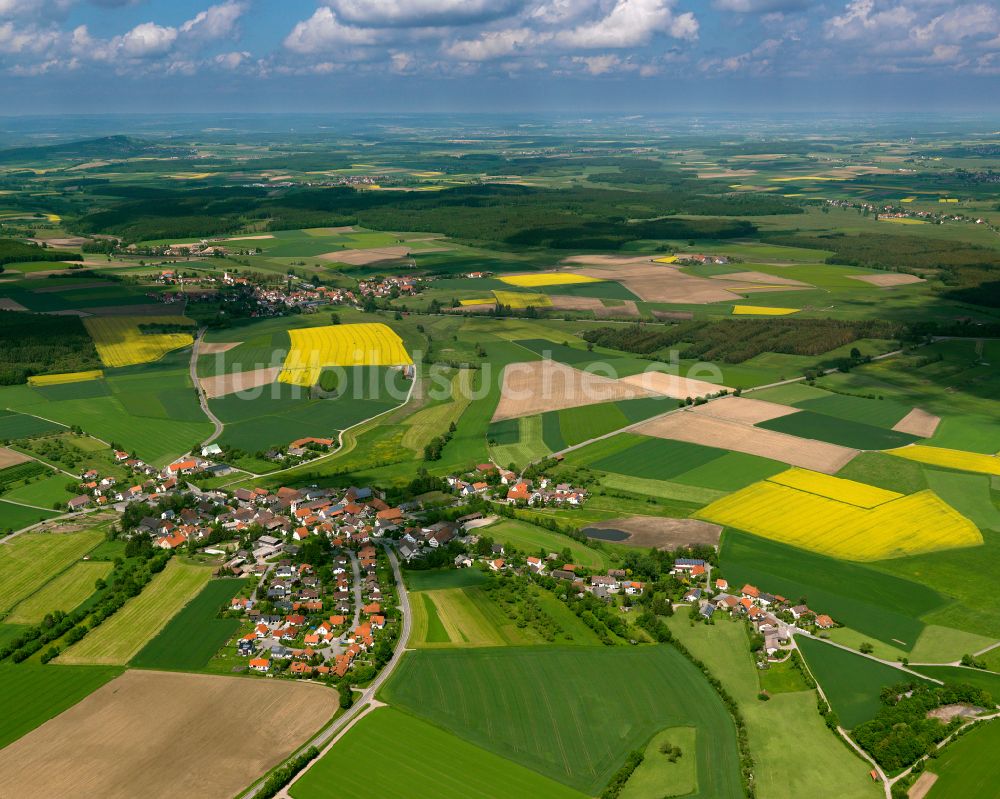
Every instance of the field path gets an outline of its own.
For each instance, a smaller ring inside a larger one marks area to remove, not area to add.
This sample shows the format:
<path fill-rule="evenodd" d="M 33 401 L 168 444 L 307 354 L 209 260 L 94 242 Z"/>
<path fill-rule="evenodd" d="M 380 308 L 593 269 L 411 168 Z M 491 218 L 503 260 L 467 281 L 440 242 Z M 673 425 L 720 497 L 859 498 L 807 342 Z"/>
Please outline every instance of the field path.
<path fill-rule="evenodd" d="M 412 619 L 409 596 L 402 578 L 398 559 L 390 546 L 385 545 L 385 550 L 393 570 L 402 618 L 402 625 L 392 658 L 383 669 L 343 715 L 289 756 L 290 760 L 313 745 L 319 749 L 319 755 L 305 766 L 276 796 L 280 799 L 290 799 L 289 788 L 316 763 L 365 715 L 384 704 L 376 698 L 376 694 L 401 662 L 412 627 Z M 247 791 L 239 795 L 239 799 L 251 799 L 257 795 L 263 786 L 263 780 L 259 780 Z"/>
<path fill-rule="evenodd" d="M 224 425 L 211 410 L 208 404 L 206 395 L 197 376 L 197 362 L 200 344 L 206 331 L 206 327 L 200 327 L 193 340 L 190 364 L 190 376 L 197 393 L 202 410 L 215 427 L 212 435 L 202 442 L 202 446 L 207 446 L 216 440 L 223 433 Z"/>

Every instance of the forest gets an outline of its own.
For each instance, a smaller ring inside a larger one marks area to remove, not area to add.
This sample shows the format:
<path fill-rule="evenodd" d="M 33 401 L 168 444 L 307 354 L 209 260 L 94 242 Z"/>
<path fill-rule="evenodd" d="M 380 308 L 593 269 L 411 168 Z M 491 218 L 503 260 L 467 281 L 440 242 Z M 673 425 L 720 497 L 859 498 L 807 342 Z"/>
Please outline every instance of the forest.
<path fill-rule="evenodd" d="M 637 325 L 594 328 L 583 333 L 583 339 L 596 345 L 649 356 L 667 347 L 679 346 L 681 358 L 740 363 L 765 352 L 811 356 L 820 355 L 863 338 L 898 339 L 906 332 L 902 324 L 879 320 L 847 321 L 823 319 L 758 319 L 750 320 L 693 321 L 667 326 Z"/>
<path fill-rule="evenodd" d="M 30 375 L 81 371 L 102 368 L 92 340 L 79 317 L 36 314 L 12 311 L 0 311 L 0 385 L 12 385 L 25 383 Z"/>
<path fill-rule="evenodd" d="M 37 245 L 24 243 L 14 239 L 6 239 L 0 238 L 0 272 L 2 272 L 5 264 L 24 262 L 64 260 L 80 261 L 83 257 L 79 254 L 58 250 L 48 249 Z"/>
<path fill-rule="evenodd" d="M 460 240 L 517 246 L 586 247 L 617 249 L 629 241 L 653 238 L 731 238 L 756 234 L 753 224 L 727 216 L 800 213 L 801 209 L 781 198 L 698 194 L 683 188 L 643 192 L 581 187 L 558 190 L 519 186 L 473 185 L 433 192 L 363 192 L 348 188 L 298 189 L 276 197 L 267 190 L 249 187 L 160 190 L 101 187 L 97 192 L 117 198 L 112 206 L 83 216 L 74 227 L 81 233 L 109 233 L 122 236 L 126 242 L 232 232 L 253 221 L 270 230 L 356 224 L 379 230 L 434 231 Z M 693 213 L 724 218 L 677 219 L 670 216 Z"/>
<path fill-rule="evenodd" d="M 936 273 L 945 285 L 944 295 L 952 299 L 990 307 L 1000 307 L 1000 255 L 997 251 L 958 241 L 892 234 L 870 234 L 848 235 L 841 233 L 829 233 L 815 236 L 795 235 L 773 235 L 765 238 L 769 243 L 782 245 L 830 250 L 836 254 L 826 260 L 831 263 L 918 274 Z"/>

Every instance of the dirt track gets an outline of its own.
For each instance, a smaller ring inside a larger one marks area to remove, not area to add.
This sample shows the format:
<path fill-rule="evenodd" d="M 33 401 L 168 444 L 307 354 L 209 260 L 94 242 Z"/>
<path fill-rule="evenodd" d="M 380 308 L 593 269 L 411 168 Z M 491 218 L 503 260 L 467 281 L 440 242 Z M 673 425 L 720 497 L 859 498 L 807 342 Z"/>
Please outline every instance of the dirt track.
<path fill-rule="evenodd" d="M 0 751 L 0 772 L 5 776 L 0 794 L 5 797 L 101 797 L 105 799 L 200 797 L 207 799 L 231 799 L 256 777 L 274 766 L 332 717 L 338 705 L 336 692 L 318 685 L 285 681 L 131 670 L 101 688 L 65 712 Z"/>

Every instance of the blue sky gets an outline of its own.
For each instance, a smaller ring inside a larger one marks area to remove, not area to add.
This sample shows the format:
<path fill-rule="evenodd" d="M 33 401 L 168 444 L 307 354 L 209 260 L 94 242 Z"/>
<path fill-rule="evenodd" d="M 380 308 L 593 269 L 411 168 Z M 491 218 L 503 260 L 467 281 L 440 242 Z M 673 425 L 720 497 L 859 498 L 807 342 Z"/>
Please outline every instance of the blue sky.
<path fill-rule="evenodd" d="M 955 110 L 996 113 L 1000 90 L 1000 5 L 994 0 L 220 0 L 0 0 L 0 114 L 123 111 L 545 111 L 750 111 Z"/>

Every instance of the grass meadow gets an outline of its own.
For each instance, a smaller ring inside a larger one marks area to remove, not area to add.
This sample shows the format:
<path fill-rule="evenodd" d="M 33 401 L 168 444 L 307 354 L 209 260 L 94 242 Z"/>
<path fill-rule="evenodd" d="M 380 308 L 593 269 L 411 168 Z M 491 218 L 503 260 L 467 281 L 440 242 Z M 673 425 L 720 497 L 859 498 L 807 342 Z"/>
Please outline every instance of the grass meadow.
<path fill-rule="evenodd" d="M 868 777 L 868 767 L 845 747 L 838 743 L 817 712 L 815 690 L 784 691 L 773 695 L 769 702 L 761 702 L 757 697 L 761 684 L 750 653 L 749 640 L 744 623 L 736 621 L 719 621 L 713 625 L 691 625 L 683 613 L 666 619 L 674 635 L 698 658 L 704 662 L 738 703 L 746 721 L 751 753 L 756 762 L 755 785 L 759 799 L 785 799 L 790 796 L 818 799 L 877 799 L 883 793 Z M 800 766 L 805 762 L 809 763 L 808 769 Z"/>
<path fill-rule="evenodd" d="M 177 613 L 156 636 L 145 645 L 131 661 L 132 667 L 172 670 L 197 670 L 205 667 L 211 658 L 240 627 L 239 618 L 216 618 L 222 607 L 228 608 L 230 600 L 238 592 L 244 581 L 236 579 L 215 579 L 209 581 L 194 598 Z"/>
<path fill-rule="evenodd" d="M 564 549 L 568 549 L 574 562 L 589 569 L 602 570 L 608 568 L 609 562 L 606 552 L 590 547 L 567 536 L 556 533 L 526 522 L 515 519 L 502 519 L 478 531 L 480 535 L 488 536 L 507 547 L 515 547 L 522 552 L 531 555 L 537 555 L 543 550 L 546 555 L 550 552 L 561 553 Z"/>
<path fill-rule="evenodd" d="M 0 534 L 16 531 L 57 515 L 56 511 L 48 511 L 4 501 L 0 498 Z"/>
<path fill-rule="evenodd" d="M 32 415 L 0 409 L 0 441 L 39 435 L 58 431 L 63 429 L 62 425 L 45 420 Z"/>
<path fill-rule="evenodd" d="M 50 580 L 73 564 L 103 539 L 103 531 L 93 529 L 74 533 L 25 533 L 0 546 L 0 611 L 11 609 L 20 602 L 30 597 Z"/>
<path fill-rule="evenodd" d="M 57 609 L 69 613 L 82 603 L 95 592 L 95 584 L 98 579 L 106 578 L 112 569 L 112 563 L 106 561 L 76 562 L 69 568 L 56 576 L 42 587 L 19 603 L 4 621 L 8 623 L 21 624 L 37 624 L 49 613 Z"/>
<path fill-rule="evenodd" d="M 880 706 L 879 695 L 883 687 L 915 679 L 914 675 L 863 656 L 805 636 L 796 636 L 796 642 L 812 674 L 823 690 L 833 709 L 837 714 L 843 727 L 850 729 L 873 718 Z"/>
<path fill-rule="evenodd" d="M 0 666 L 0 705 L 5 709 L 0 715 L 0 749 L 6 746 L 78 702 L 98 688 L 121 673 L 121 669 L 103 666 L 34 666 L 21 664 L 14 666 Z"/>
<path fill-rule="evenodd" d="M 148 641 L 155 637 L 178 611 L 200 592 L 211 577 L 211 568 L 186 564 L 175 558 L 170 560 L 164 570 L 155 576 L 139 595 L 131 599 L 118 611 L 79 642 L 73 645 L 60 655 L 57 662 L 64 664 L 124 665 L 132 659 Z"/>
<path fill-rule="evenodd" d="M 392 708 L 378 708 L 365 717 L 288 791 L 294 799 L 333 799 L 344 796 L 372 795 L 389 799 L 506 799 L 513 796 L 531 799 L 583 799 L 584 794 L 407 714 Z M 384 749 L 387 741 L 399 742 L 390 753 Z"/>
<path fill-rule="evenodd" d="M 700 795 L 724 799 L 741 795 L 734 727 L 724 707 L 703 676 L 670 646 L 651 646 L 638 648 L 543 647 L 420 651 L 408 654 L 382 692 L 386 701 L 499 755 L 590 795 L 598 793 L 631 750 L 644 746 L 654 733 L 666 727 L 693 726 L 714 745 L 697 751 Z M 613 692 L 595 692 L 592 686 L 604 684 L 612 674 L 618 688 Z"/>
<path fill-rule="evenodd" d="M 928 764 L 927 770 L 937 775 L 937 779 L 927 795 L 928 799 L 950 799 L 955 796 L 964 799 L 994 799 L 1000 775 L 996 754 L 1000 749 L 1000 723 L 993 721 L 980 725 L 944 749 L 940 756 Z"/>

